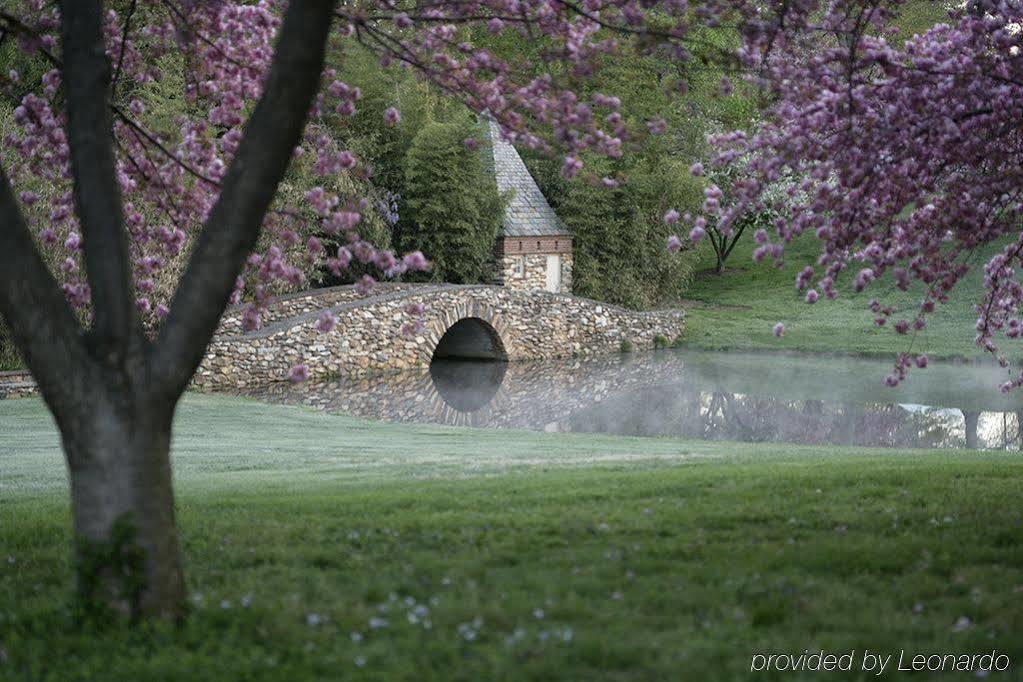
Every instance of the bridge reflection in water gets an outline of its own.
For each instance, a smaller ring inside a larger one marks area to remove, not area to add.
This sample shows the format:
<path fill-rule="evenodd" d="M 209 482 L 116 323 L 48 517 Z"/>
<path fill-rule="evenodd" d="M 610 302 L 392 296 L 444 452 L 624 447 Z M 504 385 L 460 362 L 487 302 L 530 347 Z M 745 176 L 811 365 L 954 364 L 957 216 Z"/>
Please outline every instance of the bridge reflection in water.
<path fill-rule="evenodd" d="M 896 447 L 982 448 L 1023 449 L 1020 427 L 1023 407 L 1016 394 L 999 394 L 1000 371 L 996 368 L 934 363 L 895 390 L 882 385 L 890 364 L 881 360 L 673 351 L 564 361 L 513 363 L 497 361 L 436 358 L 430 368 L 370 378 L 298 384 L 276 383 L 242 392 L 269 402 L 310 405 L 323 410 L 383 420 L 552 431 L 600 432 L 646 436 L 672 436 L 696 439 Z"/>

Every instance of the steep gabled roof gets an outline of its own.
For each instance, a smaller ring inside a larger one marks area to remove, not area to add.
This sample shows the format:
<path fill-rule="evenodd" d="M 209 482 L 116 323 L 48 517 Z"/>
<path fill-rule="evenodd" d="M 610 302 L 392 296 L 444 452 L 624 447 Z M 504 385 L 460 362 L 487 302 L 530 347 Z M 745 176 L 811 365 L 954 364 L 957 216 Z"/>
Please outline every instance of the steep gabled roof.
<path fill-rule="evenodd" d="M 503 237 L 569 235 L 569 231 L 548 203 L 513 145 L 502 137 L 499 124 L 488 116 L 484 116 L 483 124 L 491 145 L 493 160 L 493 169 L 499 193 L 512 192 L 505 213 L 503 227 Z"/>

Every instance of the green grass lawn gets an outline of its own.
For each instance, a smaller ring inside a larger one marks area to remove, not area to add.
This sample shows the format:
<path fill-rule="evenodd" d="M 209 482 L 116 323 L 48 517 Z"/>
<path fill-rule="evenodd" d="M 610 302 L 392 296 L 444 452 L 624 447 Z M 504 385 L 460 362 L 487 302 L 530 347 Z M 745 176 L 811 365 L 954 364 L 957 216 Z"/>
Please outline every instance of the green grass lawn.
<path fill-rule="evenodd" d="M 174 448 L 180 525 L 194 610 L 184 627 L 146 626 L 80 630 L 72 618 L 69 515 L 61 456 L 51 421 L 37 400 L 0 401 L 0 679 L 21 680 L 745 680 L 754 653 L 857 650 L 883 651 L 981 653 L 996 649 L 1012 657 L 1013 669 L 993 679 L 1021 679 L 1014 666 L 1023 659 L 1023 515 L 1019 486 L 1023 459 L 1000 453 L 877 451 L 509 432 L 382 424 L 221 397 L 188 396 L 180 411 Z M 817 679 L 820 674 L 758 673 L 764 679 Z M 869 679 L 866 672 L 834 679 Z M 912 679 L 940 679 L 920 672 Z"/>
<path fill-rule="evenodd" d="M 900 352 L 926 353 L 935 358 L 972 358 L 991 357 L 974 345 L 975 304 L 980 300 L 983 277 L 982 265 L 995 248 L 973 254 L 974 267 L 957 289 L 953 299 L 928 318 L 928 327 L 914 335 L 898 335 L 890 326 L 876 327 L 867 303 L 873 298 L 895 305 L 905 318 L 912 320 L 922 296 L 920 288 L 900 293 L 889 280 L 876 281 L 861 294 L 853 293 L 848 275 L 839 286 L 840 297 L 830 301 L 823 299 L 811 306 L 806 304 L 794 285 L 797 273 L 807 264 L 812 264 L 819 253 L 820 243 L 811 235 L 805 235 L 787 247 L 785 268 L 777 269 L 772 262 L 754 263 L 751 258 L 753 243 L 751 236 L 740 242 L 727 263 L 727 272 L 720 276 L 713 273 L 713 254 L 708 243 L 699 247 L 696 279 L 686 294 L 687 327 L 683 338 L 687 346 L 706 349 L 765 350 L 786 350 L 892 356 Z M 773 325 L 782 321 L 786 326 L 782 339 L 773 336 Z M 899 319 L 898 312 L 891 321 Z"/>

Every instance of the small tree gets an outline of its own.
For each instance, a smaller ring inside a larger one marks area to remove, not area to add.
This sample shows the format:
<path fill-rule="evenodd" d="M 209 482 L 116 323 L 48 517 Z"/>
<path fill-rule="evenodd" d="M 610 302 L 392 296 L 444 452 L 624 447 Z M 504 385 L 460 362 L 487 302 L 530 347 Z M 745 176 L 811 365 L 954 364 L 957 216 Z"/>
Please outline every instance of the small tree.
<path fill-rule="evenodd" d="M 776 180 L 763 194 L 761 201 L 746 208 L 741 216 L 724 225 L 714 220 L 707 220 L 704 227 L 707 239 L 715 255 L 715 265 L 714 272 L 719 275 L 724 273 L 727 260 L 746 232 L 762 234 L 761 230 L 765 231 L 773 228 L 777 219 L 785 220 L 790 217 L 785 209 L 786 205 L 789 200 L 788 191 L 795 187 L 795 183 L 787 180 Z M 721 203 L 727 204 L 734 200 L 732 189 L 736 181 L 740 179 L 741 164 L 735 163 L 714 170 L 710 175 L 710 187 L 720 188 L 722 195 Z"/>
<path fill-rule="evenodd" d="M 431 276 L 435 281 L 474 283 L 483 280 L 488 274 L 487 267 L 492 258 L 495 241 L 501 226 L 504 205 L 492 174 L 487 171 L 482 154 L 487 152 L 465 143 L 480 137 L 479 126 L 469 118 L 449 123 L 431 122 L 426 124 L 415 137 L 405 159 L 405 181 L 403 187 L 403 211 L 396 230 L 399 245 L 404 249 L 421 251 L 432 261 Z"/>

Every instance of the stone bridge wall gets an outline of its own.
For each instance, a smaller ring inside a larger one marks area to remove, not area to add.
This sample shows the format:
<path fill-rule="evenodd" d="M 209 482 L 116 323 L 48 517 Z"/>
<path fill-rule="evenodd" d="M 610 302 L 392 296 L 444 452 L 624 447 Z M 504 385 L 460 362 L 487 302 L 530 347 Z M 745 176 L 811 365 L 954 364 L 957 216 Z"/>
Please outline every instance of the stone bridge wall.
<path fill-rule="evenodd" d="M 270 302 L 267 310 L 261 315 L 263 326 L 311 312 L 318 311 L 344 303 L 367 298 L 367 295 L 361 293 L 352 286 L 338 286 L 334 287 L 279 295 Z M 247 303 L 228 307 L 221 319 L 218 335 L 234 335 L 244 333 L 242 319 Z M 375 284 L 369 298 L 422 287 L 424 285 L 384 282 Z"/>
<path fill-rule="evenodd" d="M 398 285 L 359 299 L 351 287 L 337 287 L 310 295 L 287 296 L 271 313 L 272 322 L 256 332 L 240 333 L 239 309 L 229 310 L 221 330 L 211 345 L 193 383 L 202 388 L 238 388 L 287 379 L 291 367 L 306 364 L 311 378 L 352 377 L 428 365 L 439 341 L 447 329 L 462 318 L 478 318 L 498 332 L 508 360 L 538 360 L 619 352 L 622 339 L 627 339 L 638 349 L 652 348 L 655 335 L 673 339 L 684 329 L 682 311 L 636 312 L 586 299 L 540 291 L 516 291 L 501 287 L 476 285 Z M 412 318 L 404 310 L 411 304 L 423 304 L 423 331 L 414 337 L 403 336 L 400 328 Z M 321 310 L 330 307 L 340 322 L 329 334 L 315 328 Z"/>

